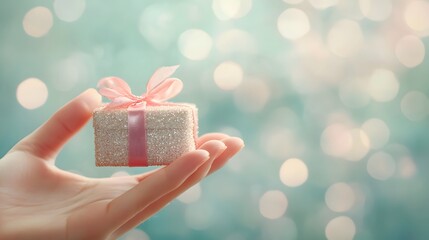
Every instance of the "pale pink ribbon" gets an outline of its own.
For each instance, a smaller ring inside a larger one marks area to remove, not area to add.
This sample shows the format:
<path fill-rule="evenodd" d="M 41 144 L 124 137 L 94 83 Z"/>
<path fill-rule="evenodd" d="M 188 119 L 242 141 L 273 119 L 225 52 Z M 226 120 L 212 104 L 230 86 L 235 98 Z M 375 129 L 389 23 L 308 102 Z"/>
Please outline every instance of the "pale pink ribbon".
<path fill-rule="evenodd" d="M 128 148 L 129 166 L 148 166 L 147 157 L 147 147 L 144 109 L 148 106 L 172 105 L 164 102 L 180 93 L 183 87 L 182 81 L 176 78 L 168 78 L 175 72 L 179 66 L 162 67 L 155 71 L 148 82 L 146 92 L 139 96 L 133 95 L 129 86 L 124 80 L 116 77 L 108 77 L 100 80 L 98 86 L 100 94 L 112 101 L 104 107 L 107 109 L 128 108 Z"/>
<path fill-rule="evenodd" d="M 183 87 L 182 81 L 176 78 L 169 78 L 177 69 L 180 66 L 176 65 L 177 66 L 162 67 L 156 70 L 148 82 L 146 92 L 139 96 L 133 95 L 129 86 L 124 80 L 116 77 L 108 77 L 100 80 L 98 85 L 99 93 L 112 101 L 105 107 L 111 108 L 138 107 L 142 105 L 152 106 L 157 105 L 175 96 L 180 93 Z"/>

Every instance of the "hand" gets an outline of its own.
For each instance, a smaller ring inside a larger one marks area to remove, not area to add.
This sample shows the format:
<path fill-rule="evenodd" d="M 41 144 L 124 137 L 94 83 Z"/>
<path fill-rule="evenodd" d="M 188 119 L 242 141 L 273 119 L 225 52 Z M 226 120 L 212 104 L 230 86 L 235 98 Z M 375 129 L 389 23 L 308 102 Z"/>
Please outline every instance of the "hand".
<path fill-rule="evenodd" d="M 139 175 L 111 178 L 93 179 L 58 169 L 55 165 L 55 159 L 62 146 L 91 118 L 93 109 L 100 105 L 101 99 L 94 89 L 90 89 L 80 95 L 67 104 L 56 113 L 43 125 L 18 143 L 0 161 L 0 239 L 115 239 L 148 219 L 176 197 L 211 173 L 220 168 L 243 147 L 243 140 L 218 133 L 208 134 L 198 139 L 198 149 L 184 155 L 169 165 L 153 171 Z"/>

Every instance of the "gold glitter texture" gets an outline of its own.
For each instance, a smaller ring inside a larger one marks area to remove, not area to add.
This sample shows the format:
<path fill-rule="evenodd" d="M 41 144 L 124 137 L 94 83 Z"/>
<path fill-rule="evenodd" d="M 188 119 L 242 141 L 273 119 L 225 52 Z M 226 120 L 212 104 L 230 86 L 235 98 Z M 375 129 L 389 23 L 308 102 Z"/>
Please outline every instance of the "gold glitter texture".
<path fill-rule="evenodd" d="M 165 165 L 170 163 L 185 153 L 195 149 L 194 126 L 197 127 L 197 111 L 195 105 L 185 104 L 171 106 L 148 106 L 145 111 L 145 119 L 148 165 Z M 93 122 L 95 138 L 95 148 L 96 166 L 128 166 L 128 113 L 126 109 L 118 109 L 112 110 L 102 107 L 95 110 L 93 114 Z"/>

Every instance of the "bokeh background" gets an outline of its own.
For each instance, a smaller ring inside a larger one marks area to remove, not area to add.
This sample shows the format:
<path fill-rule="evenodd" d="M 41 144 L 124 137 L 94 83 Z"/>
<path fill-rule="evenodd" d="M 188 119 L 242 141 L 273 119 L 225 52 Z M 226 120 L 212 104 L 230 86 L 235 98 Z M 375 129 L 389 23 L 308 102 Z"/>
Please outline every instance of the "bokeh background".
<path fill-rule="evenodd" d="M 3 1 L 0 8 L 0 90 L 1 124 L 0 154 L 4 155 L 16 142 L 40 125 L 63 104 L 87 88 L 95 87 L 101 77 L 116 75 L 128 81 L 135 93 L 141 93 L 153 71 L 160 66 L 181 64 L 176 76 L 185 82 L 184 90 L 174 101 L 195 102 L 200 110 L 200 133 L 219 131 L 243 137 L 247 147 L 222 170 L 191 189 L 155 216 L 128 234 L 122 239 L 218 239 L 233 240 L 256 239 L 429 239 L 429 193 L 427 184 L 429 179 L 429 132 L 428 125 L 429 103 L 429 61 L 426 55 L 429 44 L 429 2 L 422 0 L 199 0 L 167 1 L 38 0 L 34 1 Z M 63 150 L 57 161 L 58 167 L 92 177 L 103 177 L 137 173 L 151 169 L 131 168 L 95 168 L 92 126 L 88 124 Z"/>

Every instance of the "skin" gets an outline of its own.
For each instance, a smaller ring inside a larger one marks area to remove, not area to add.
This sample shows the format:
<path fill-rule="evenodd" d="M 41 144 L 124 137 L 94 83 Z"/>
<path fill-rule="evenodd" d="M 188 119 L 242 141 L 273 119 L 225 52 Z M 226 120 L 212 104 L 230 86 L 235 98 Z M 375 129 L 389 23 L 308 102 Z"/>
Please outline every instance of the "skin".
<path fill-rule="evenodd" d="M 64 144 L 87 123 L 92 116 L 92 111 L 101 104 L 101 96 L 93 89 L 88 89 L 61 108 L 44 124 L 14 146 L 0 161 L 0 239 L 115 239 L 148 219 L 182 193 L 208 175 L 219 169 L 245 145 L 241 139 L 220 133 L 212 133 L 200 137 L 197 142 L 197 150 L 187 153 L 169 165 L 156 170 L 138 175 L 110 178 L 89 178 L 62 170 L 55 166 L 55 159 Z"/>

